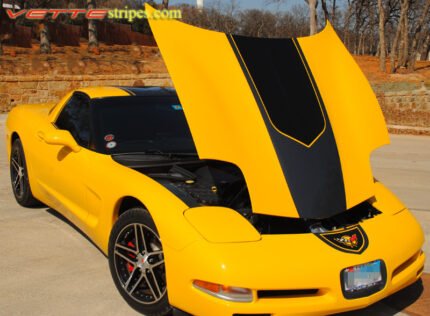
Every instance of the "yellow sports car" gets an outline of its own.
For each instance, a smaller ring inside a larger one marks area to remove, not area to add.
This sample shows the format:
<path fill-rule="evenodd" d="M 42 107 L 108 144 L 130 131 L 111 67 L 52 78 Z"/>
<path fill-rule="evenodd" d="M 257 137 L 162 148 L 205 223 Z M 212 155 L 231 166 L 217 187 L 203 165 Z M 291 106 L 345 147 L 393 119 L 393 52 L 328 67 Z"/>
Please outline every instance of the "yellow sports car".
<path fill-rule="evenodd" d="M 374 149 L 389 142 L 386 126 L 377 101 L 366 79 L 330 26 L 316 36 L 293 39 L 255 39 L 208 31 L 170 20 L 150 20 L 151 27 L 177 89 L 150 87 L 104 87 L 79 89 L 68 94 L 58 104 L 22 105 L 12 109 L 7 121 L 7 142 L 13 191 L 18 202 L 26 207 L 40 202 L 61 212 L 82 230 L 108 257 L 112 277 L 120 293 L 133 308 L 147 315 L 195 315 L 210 316 L 233 315 L 322 315 L 363 308 L 420 279 L 424 264 L 422 229 L 407 208 L 386 188 L 373 178 L 369 157 Z"/>

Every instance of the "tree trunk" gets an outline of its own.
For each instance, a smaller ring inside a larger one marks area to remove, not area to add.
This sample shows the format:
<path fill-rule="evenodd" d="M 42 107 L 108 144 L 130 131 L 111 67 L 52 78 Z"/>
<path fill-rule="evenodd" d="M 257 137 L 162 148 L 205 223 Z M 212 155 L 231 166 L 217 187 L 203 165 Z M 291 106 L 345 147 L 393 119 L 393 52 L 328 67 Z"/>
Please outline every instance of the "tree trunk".
<path fill-rule="evenodd" d="M 430 0 L 427 0 L 424 7 L 421 15 L 417 23 L 415 30 L 414 30 L 412 42 L 410 54 L 408 62 L 408 69 L 412 71 L 414 71 L 416 59 L 417 59 L 417 54 L 420 49 L 422 45 L 420 45 L 423 41 L 423 26 L 429 12 L 430 6 Z"/>
<path fill-rule="evenodd" d="M 317 0 L 306 0 L 308 4 L 309 8 L 310 20 L 310 35 L 313 35 L 317 33 Z"/>
<path fill-rule="evenodd" d="M 391 46 L 390 59 L 390 73 L 394 73 L 396 70 L 396 66 L 395 62 L 396 56 L 396 52 L 399 48 L 398 46 L 403 26 L 404 28 L 404 18 L 406 14 L 407 14 L 406 9 L 409 3 L 409 0 L 403 0 L 402 2 L 400 16 L 395 36 L 393 40 L 393 42 Z"/>
<path fill-rule="evenodd" d="M 89 21 L 88 19 L 88 50 L 92 50 L 97 48 L 98 46 L 97 33 L 97 29 L 95 20 L 90 19 Z M 94 0 L 87 0 L 87 9 L 95 9 L 96 7 L 96 1 Z"/>
<path fill-rule="evenodd" d="M 3 42 L 3 34 L 0 34 L 0 55 L 3 55 L 3 46 L 2 48 Z M 0 16 L 0 29 L 2 26 L 3 21 L 2 19 L 3 15 L 1 13 Z M 0 9 L 3 10 L 3 0 L 0 0 Z"/>
<path fill-rule="evenodd" d="M 324 13 L 324 17 L 326 22 L 330 20 L 330 18 L 327 7 L 326 2 L 326 0 L 321 0 L 321 5 Z"/>
<path fill-rule="evenodd" d="M 421 51 L 421 61 L 430 60 L 430 30 L 429 32 L 425 38 L 423 42 L 423 43 Z"/>
<path fill-rule="evenodd" d="M 408 19 L 409 5 L 410 0 L 405 0 L 405 6 L 404 13 L 403 22 L 401 30 L 401 39 L 402 37 L 401 44 L 399 50 L 399 58 L 398 65 L 401 67 L 405 67 L 407 62 L 408 57 L 409 45 L 409 23 Z"/>
<path fill-rule="evenodd" d="M 374 55 L 374 44 L 375 40 L 374 35 L 374 27 L 376 24 L 375 9 L 371 2 L 369 5 L 369 21 L 370 25 L 369 30 L 369 40 L 368 51 L 370 55 Z"/>
<path fill-rule="evenodd" d="M 335 25 L 337 21 L 336 20 L 336 0 L 332 0 L 332 11 L 331 15 L 333 27 Z"/>
<path fill-rule="evenodd" d="M 345 46 L 349 49 L 350 49 L 349 44 L 349 28 L 350 22 L 352 15 L 352 5 L 350 2 L 346 15 L 344 25 L 344 39 L 343 39 Z"/>
<path fill-rule="evenodd" d="M 47 54 L 51 53 L 51 47 L 49 39 L 48 25 L 48 21 L 45 19 L 46 20 L 42 20 L 39 24 L 40 46 L 40 52 L 43 54 Z"/>
<path fill-rule="evenodd" d="M 364 19 L 363 14 L 363 9 L 364 1 L 360 0 L 362 1 L 355 1 L 355 14 L 354 41 L 355 42 L 354 46 L 354 54 L 359 54 L 360 52 L 360 33 L 361 35 L 360 29 L 362 28 Z"/>
<path fill-rule="evenodd" d="M 385 9 L 383 4 L 383 0 L 378 0 L 379 22 L 379 49 L 380 53 L 379 56 L 379 67 L 381 71 L 385 72 L 386 70 L 386 64 L 385 62 L 386 58 L 385 37 Z"/>

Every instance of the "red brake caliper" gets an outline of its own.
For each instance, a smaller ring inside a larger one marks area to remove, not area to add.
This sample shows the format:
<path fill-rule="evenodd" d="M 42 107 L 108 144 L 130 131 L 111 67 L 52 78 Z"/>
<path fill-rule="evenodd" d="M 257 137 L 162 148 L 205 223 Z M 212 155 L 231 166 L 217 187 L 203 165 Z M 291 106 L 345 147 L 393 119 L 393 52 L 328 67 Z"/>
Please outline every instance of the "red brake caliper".
<path fill-rule="evenodd" d="M 127 267 L 129 272 L 131 273 L 134 269 L 134 268 L 131 264 L 127 262 Z M 135 246 L 130 240 L 127 245 L 132 248 L 135 248 Z M 129 254 L 129 258 L 130 257 L 134 259 L 137 257 L 133 254 Z"/>

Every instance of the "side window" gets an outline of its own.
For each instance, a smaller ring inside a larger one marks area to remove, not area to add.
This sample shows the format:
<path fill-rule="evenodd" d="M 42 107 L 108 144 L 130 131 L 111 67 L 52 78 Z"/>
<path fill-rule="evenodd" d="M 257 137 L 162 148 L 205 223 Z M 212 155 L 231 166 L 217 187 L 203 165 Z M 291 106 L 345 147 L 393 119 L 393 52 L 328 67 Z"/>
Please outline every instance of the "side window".
<path fill-rule="evenodd" d="M 79 93 L 75 93 L 67 103 L 64 107 L 57 120 L 55 124 L 59 129 L 68 130 L 72 135 L 78 144 L 86 148 L 89 148 L 90 142 L 90 108 L 89 99 L 86 95 Z"/>

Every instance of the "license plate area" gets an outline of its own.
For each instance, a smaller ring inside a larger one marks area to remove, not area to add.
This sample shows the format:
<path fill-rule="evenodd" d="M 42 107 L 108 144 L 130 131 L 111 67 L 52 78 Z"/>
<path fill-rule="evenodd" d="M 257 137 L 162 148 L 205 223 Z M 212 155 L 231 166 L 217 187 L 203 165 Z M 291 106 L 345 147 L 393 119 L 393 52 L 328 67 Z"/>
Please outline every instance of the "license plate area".
<path fill-rule="evenodd" d="M 386 283 L 386 270 L 384 262 L 381 260 L 377 260 L 368 263 L 352 266 L 341 271 L 341 280 L 342 290 L 345 298 L 351 299 L 369 296 L 383 289 Z"/>

